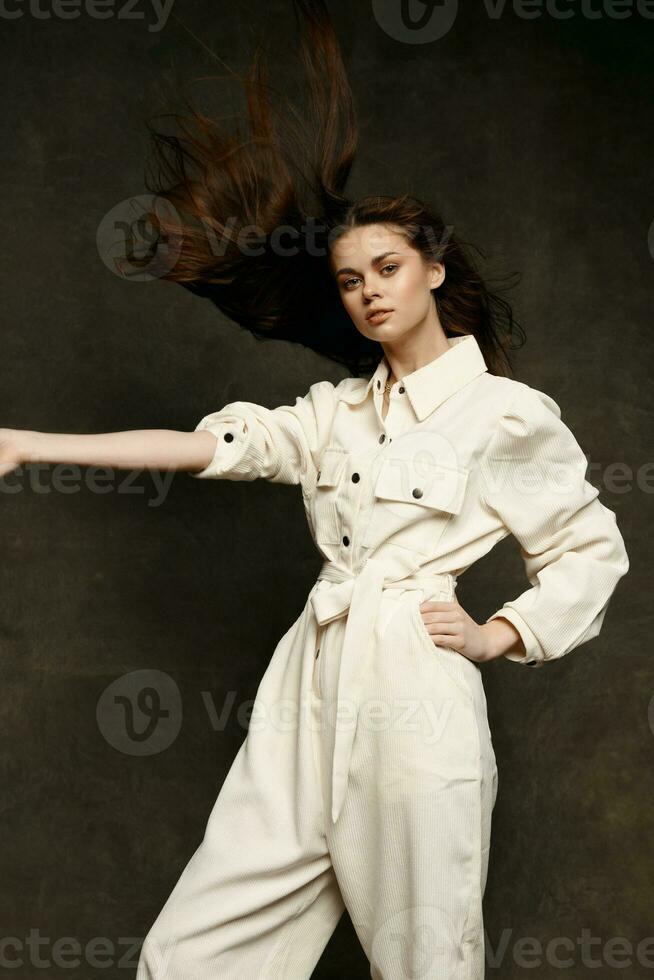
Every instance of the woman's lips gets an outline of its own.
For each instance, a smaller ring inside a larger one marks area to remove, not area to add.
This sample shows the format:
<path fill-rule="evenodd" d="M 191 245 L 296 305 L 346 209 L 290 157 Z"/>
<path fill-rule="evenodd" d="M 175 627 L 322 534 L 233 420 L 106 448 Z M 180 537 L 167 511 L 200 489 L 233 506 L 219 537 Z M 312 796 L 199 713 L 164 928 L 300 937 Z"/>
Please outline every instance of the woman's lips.
<path fill-rule="evenodd" d="M 390 311 L 380 312 L 373 315 L 368 318 L 368 322 L 374 325 L 378 325 L 382 323 L 391 315 L 393 311 L 389 310 Z"/>

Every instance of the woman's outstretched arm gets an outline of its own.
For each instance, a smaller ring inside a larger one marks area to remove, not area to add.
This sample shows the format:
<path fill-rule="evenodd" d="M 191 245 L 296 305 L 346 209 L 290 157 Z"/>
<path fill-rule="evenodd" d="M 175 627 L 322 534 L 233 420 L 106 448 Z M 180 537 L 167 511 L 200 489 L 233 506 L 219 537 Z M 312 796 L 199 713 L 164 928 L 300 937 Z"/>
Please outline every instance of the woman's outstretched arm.
<path fill-rule="evenodd" d="M 63 463 L 112 467 L 122 469 L 148 469 L 185 471 L 196 477 L 235 480 L 267 479 L 273 482 L 297 484 L 306 479 L 315 479 L 315 458 L 328 436 L 337 398 L 335 385 L 328 381 L 321 381 L 313 384 L 303 397 L 297 397 L 295 405 L 284 405 L 271 409 L 255 403 L 240 401 L 230 403 L 202 418 L 192 432 L 163 429 L 140 429 L 94 434 L 51 433 L 24 429 L 0 428 L 0 478 L 24 463 Z M 352 379 L 345 379 L 341 384 L 349 385 Z"/>
<path fill-rule="evenodd" d="M 107 466 L 122 469 L 139 469 L 180 470 L 190 472 L 202 471 L 213 459 L 216 449 L 216 438 L 210 431 L 202 430 L 189 432 L 163 429 L 141 429 L 95 434 L 50 433 L 31 430 L 1 428 L 0 433 L 0 478 L 24 463 L 75 463 L 81 465 Z"/>

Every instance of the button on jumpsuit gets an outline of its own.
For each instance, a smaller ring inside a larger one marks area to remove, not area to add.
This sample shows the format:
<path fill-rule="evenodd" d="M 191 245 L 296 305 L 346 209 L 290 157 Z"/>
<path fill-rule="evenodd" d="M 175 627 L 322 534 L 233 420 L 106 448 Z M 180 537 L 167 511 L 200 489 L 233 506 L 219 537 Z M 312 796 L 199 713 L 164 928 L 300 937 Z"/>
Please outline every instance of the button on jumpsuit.
<path fill-rule="evenodd" d="M 302 980 L 309 977 L 346 907 L 377 980 L 436 977 L 440 980 L 483 980 L 485 961 L 482 912 L 497 775 L 480 667 L 455 649 L 432 642 L 418 608 L 423 599 L 454 600 L 457 577 L 509 533 L 518 540 L 530 588 L 487 618 L 504 617 L 517 627 L 527 655 L 507 654 L 508 659 L 534 668 L 559 658 L 599 633 L 610 597 L 630 565 L 614 513 L 599 502 L 597 489 L 585 480 L 586 459 L 553 398 L 516 380 L 491 375 L 473 335 L 449 338 L 446 352 L 394 384 L 386 417 L 382 419 L 382 397 L 390 366 L 383 356 L 371 378 L 316 383 L 293 405 L 272 409 L 239 400 L 203 418 L 195 428 L 211 430 L 217 441 L 214 459 L 196 477 L 300 484 L 310 531 L 324 562 L 300 615 L 279 642 L 259 685 L 249 728 L 212 809 L 203 838 L 143 942 L 136 980 Z"/>

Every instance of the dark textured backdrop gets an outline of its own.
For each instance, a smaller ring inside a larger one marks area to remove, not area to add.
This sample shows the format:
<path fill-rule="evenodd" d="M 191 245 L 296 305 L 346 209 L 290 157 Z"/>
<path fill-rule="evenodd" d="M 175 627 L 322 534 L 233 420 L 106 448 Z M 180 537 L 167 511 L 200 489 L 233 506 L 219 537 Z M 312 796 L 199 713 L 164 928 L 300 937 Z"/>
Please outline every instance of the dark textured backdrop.
<path fill-rule="evenodd" d="M 524 18 L 509 7 L 494 20 L 480 1 L 467 3 L 445 37 L 423 45 L 394 39 L 378 25 L 370 2 L 331 1 L 361 116 L 361 149 L 350 186 L 352 194 L 410 192 L 434 196 L 460 235 L 486 248 L 498 268 L 522 272 L 513 302 L 530 340 L 515 358 L 517 377 L 553 396 L 590 459 L 603 502 L 617 513 L 632 566 L 612 600 L 601 636 L 539 672 L 503 660 L 484 667 L 484 678 L 500 776 L 486 904 L 489 951 L 508 943 L 491 977 L 560 977 L 553 961 L 528 970 L 513 947 L 522 936 L 574 944 L 572 976 L 651 977 L 639 941 L 653 934 L 651 824 L 654 736 L 647 715 L 654 684 L 651 632 L 651 460 L 653 259 L 647 237 L 654 214 L 653 22 L 634 10 L 626 19 L 587 16 L 572 2 L 573 18 Z M 202 836 L 211 807 L 246 730 L 237 706 L 253 696 L 277 641 L 299 613 L 321 563 L 307 531 L 297 487 L 204 481 L 177 474 L 160 501 L 147 473 L 119 491 L 120 472 L 102 494 L 69 475 L 68 493 L 55 489 L 53 468 L 43 468 L 39 493 L 34 467 L 6 480 L 20 490 L 2 495 L 0 641 L 2 664 L 2 937 L 17 937 L 0 971 L 16 977 L 132 977 L 137 955 L 129 947 L 143 938 Z M 258 343 L 178 286 L 122 281 L 100 261 L 95 234 L 107 211 L 144 188 L 145 118 L 162 110 L 178 79 L 222 70 L 212 51 L 238 69 L 247 63 L 250 25 L 268 26 L 281 86 L 295 46 L 290 2 L 178 0 L 162 31 L 143 2 L 133 8 L 144 20 L 121 16 L 42 19 L 16 2 L 16 19 L 1 18 L 2 98 L 2 356 L 0 360 L 0 425 L 78 433 L 153 427 L 191 429 L 203 415 L 234 399 L 286 404 L 322 377 L 338 382 L 344 370 L 305 350 Z M 182 721 L 169 746 L 143 757 L 117 747 L 105 688 L 125 674 L 142 669 L 165 671 L 179 688 Z M 461 580 L 458 599 L 479 622 L 526 586 L 516 544 L 509 538 Z M 38 967 L 26 944 L 33 929 L 46 938 L 39 955 L 52 960 L 56 939 L 105 937 L 114 944 L 101 970 L 84 954 L 78 967 Z M 367 977 L 367 963 L 345 914 L 315 973 L 319 978 Z M 633 943 L 630 967 L 614 966 L 601 947 L 616 936 Z M 579 941 L 586 929 L 602 942 L 591 947 L 600 971 L 584 963 Z M 225 723 L 211 721 L 211 705 L 218 712 L 236 697 Z"/>

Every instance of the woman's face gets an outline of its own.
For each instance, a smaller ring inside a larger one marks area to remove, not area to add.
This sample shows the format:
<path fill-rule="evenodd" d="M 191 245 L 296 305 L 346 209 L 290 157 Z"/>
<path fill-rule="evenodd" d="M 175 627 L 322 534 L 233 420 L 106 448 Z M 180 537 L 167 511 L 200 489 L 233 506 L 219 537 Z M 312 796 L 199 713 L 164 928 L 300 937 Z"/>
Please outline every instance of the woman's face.
<path fill-rule="evenodd" d="M 443 263 L 427 265 L 418 251 L 410 246 L 405 237 L 387 225 L 375 224 L 351 229 L 333 244 L 330 256 L 331 268 L 336 280 L 342 301 L 356 328 L 367 338 L 391 345 L 410 332 L 424 328 L 431 330 L 437 321 L 436 307 L 431 291 L 443 281 L 445 274 Z M 372 310 L 392 311 L 382 319 L 368 319 Z"/>

